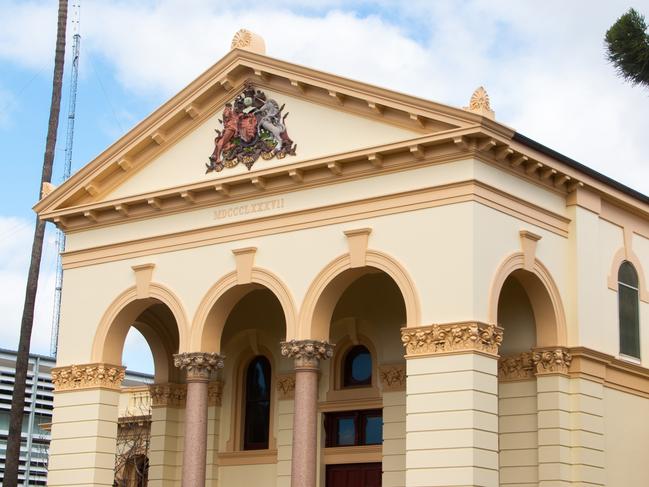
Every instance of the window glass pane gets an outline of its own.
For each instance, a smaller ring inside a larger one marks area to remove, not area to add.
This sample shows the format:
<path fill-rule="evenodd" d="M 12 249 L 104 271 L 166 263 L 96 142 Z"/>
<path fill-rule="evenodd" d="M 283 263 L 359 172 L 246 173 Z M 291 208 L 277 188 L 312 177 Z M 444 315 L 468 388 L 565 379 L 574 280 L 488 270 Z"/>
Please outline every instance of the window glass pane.
<path fill-rule="evenodd" d="M 351 417 L 344 418 L 337 418 L 336 446 L 350 446 L 356 444 L 356 431 L 355 418 Z"/>
<path fill-rule="evenodd" d="M 372 373 L 372 362 L 371 355 L 366 347 L 359 345 L 352 348 L 346 355 L 343 370 L 343 386 L 347 387 L 350 386 L 371 385 Z"/>
<path fill-rule="evenodd" d="M 618 281 L 620 282 L 636 288 L 638 287 L 638 277 L 634 267 L 630 262 L 626 261 L 621 264 L 618 274 Z"/>
<path fill-rule="evenodd" d="M 640 358 L 638 299 L 638 291 L 622 285 L 618 288 L 619 310 L 620 342 L 620 352 L 623 354 Z"/>
<path fill-rule="evenodd" d="M 246 372 L 245 406 L 244 445 L 244 450 L 263 449 L 268 448 L 270 413 L 270 363 L 264 356 L 258 356 L 250 363 Z"/>
<path fill-rule="evenodd" d="M 381 416 L 364 416 L 364 434 L 365 432 L 364 444 L 368 445 L 381 444 L 382 442 L 382 430 L 383 422 Z"/>
<path fill-rule="evenodd" d="M 371 357 L 368 352 L 364 352 L 359 354 L 354 357 L 351 366 L 351 371 L 352 379 L 357 382 L 362 382 L 366 381 L 371 378 Z"/>

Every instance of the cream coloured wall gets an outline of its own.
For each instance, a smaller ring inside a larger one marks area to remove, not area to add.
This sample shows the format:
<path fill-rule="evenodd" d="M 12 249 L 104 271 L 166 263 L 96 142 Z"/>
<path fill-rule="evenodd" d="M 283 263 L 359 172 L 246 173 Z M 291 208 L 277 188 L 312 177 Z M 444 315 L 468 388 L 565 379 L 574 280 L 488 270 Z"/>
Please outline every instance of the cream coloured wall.
<path fill-rule="evenodd" d="M 272 487 L 276 486 L 277 466 L 274 464 L 268 464 L 264 465 L 252 465 L 222 466 L 220 469 L 220 479 L 219 481 L 221 486 L 239 486 Z"/>
<path fill-rule="evenodd" d="M 624 486 L 638 486 L 649 485 L 649 462 L 647 462 L 646 453 L 649 449 L 649 403 L 649 399 L 640 397 L 609 388 L 605 388 L 604 392 L 605 428 L 605 461 L 606 485 L 611 487 Z"/>
<path fill-rule="evenodd" d="M 235 244 L 221 244 L 66 270 L 59 357 L 59 364 L 89 362 L 96 327 L 108 305 L 122 292 L 136 283 L 131 266 L 144 263 L 156 263 L 152 280 L 167 287 L 179 298 L 190 323 L 194 316 L 199 302 L 215 282 L 224 275 L 236 269 L 232 249 L 253 246 L 258 248 L 254 265 L 270 270 L 284 282 L 292 294 L 298 308 L 308 287 L 321 269 L 334 259 L 348 251 L 344 230 L 370 226 L 372 230 L 369 247 L 390 254 L 409 272 L 420 295 L 427 298 L 421 301 L 423 322 L 448 322 L 474 318 L 466 305 L 468 296 L 473 295 L 472 270 L 473 238 L 470 223 L 473 217 L 475 203 L 462 203 L 447 206 L 335 225 L 239 241 Z M 101 292 L 95 287 L 87 286 L 88 282 L 101 283 Z M 438 229 L 455 228 L 453 233 L 441 233 Z M 412 237 L 406 240 L 400 237 L 406 231 Z M 468 222 L 460 227 L 456 222 Z"/>
<path fill-rule="evenodd" d="M 565 297 L 567 286 L 566 277 L 566 249 L 567 239 L 544 229 L 483 205 L 474 205 L 473 210 L 474 241 L 472 241 L 475 265 L 473 271 L 473 318 L 485 322 L 491 321 L 490 309 L 491 291 L 499 292 L 491 287 L 498 271 L 503 262 L 514 253 L 521 252 L 521 243 L 520 230 L 527 230 L 542 237 L 538 242 L 536 248 L 536 258 L 546 267 L 553 278 L 558 288 L 565 305 Z"/>
<path fill-rule="evenodd" d="M 322 106 L 297 98 L 266 90 L 267 96 L 276 100 L 280 105 L 286 104 L 283 114 L 289 113 L 286 122 L 288 133 L 297 145 L 297 156 L 288 156 L 282 160 L 273 159 L 266 161 L 260 158 L 255 164 L 251 172 L 330 155 L 418 137 L 420 133 Z M 220 107 L 213 115 L 149 163 L 130 179 L 103 198 L 107 200 L 208 180 L 216 180 L 248 172 L 247 168 L 243 165 L 217 173 L 204 174 L 204 165 L 214 149 L 215 129 L 221 129 L 222 125 L 218 121 L 222 116 L 223 107 Z"/>

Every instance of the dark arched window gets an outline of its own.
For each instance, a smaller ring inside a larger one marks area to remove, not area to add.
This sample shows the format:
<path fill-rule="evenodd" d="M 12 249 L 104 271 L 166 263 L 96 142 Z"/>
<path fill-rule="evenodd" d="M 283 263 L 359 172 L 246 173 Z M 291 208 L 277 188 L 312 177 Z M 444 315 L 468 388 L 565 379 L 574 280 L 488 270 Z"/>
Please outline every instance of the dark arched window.
<path fill-rule="evenodd" d="M 619 318 L 620 346 L 620 353 L 632 357 L 640 358 L 639 314 L 639 299 L 638 276 L 634 267 L 630 262 L 626 261 L 621 264 L 618 274 L 618 296 Z"/>
<path fill-rule="evenodd" d="M 243 450 L 250 450 L 267 449 L 269 445 L 270 410 L 271 388 L 271 366 L 267 358 L 263 356 L 256 356 L 247 367 L 245 378 L 245 404 Z"/>
<path fill-rule="evenodd" d="M 372 382 L 372 359 L 369 351 L 364 345 L 356 345 L 350 349 L 344 357 L 343 370 L 343 387 L 371 386 Z"/>

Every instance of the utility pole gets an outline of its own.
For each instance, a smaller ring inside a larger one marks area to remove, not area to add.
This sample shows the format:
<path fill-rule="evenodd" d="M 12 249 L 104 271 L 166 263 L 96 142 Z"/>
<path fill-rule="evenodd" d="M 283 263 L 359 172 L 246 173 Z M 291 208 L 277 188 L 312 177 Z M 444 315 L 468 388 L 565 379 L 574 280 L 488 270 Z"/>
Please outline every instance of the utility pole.
<path fill-rule="evenodd" d="M 24 413 L 26 382 L 35 306 L 45 230 L 45 221 L 41 221 L 37 215 L 36 220 L 21 323 L 19 344 L 17 353 L 15 379 L 10 416 L 3 487 L 17 487 L 20 458 L 22 427 Z M 52 94 L 42 173 L 38 195 L 42 197 L 44 183 L 50 183 L 55 152 L 60 108 L 65 51 L 68 4 L 68 0 L 59 0 Z"/>

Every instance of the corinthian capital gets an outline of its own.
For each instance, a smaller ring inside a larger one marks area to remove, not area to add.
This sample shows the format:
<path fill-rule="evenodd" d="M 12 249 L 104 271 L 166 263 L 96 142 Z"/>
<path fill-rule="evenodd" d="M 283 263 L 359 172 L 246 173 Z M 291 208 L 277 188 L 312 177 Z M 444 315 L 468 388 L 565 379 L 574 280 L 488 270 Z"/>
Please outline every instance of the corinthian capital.
<path fill-rule="evenodd" d="M 536 367 L 536 375 L 553 374 L 567 374 L 572 360 L 572 356 L 566 348 L 560 347 L 554 347 L 556 348 L 538 349 L 533 350 L 533 360 Z"/>
<path fill-rule="evenodd" d="M 125 376 L 125 367 L 121 366 L 101 363 L 86 364 L 66 366 L 53 368 L 51 372 L 52 380 L 56 391 L 62 391 L 80 389 L 103 388 L 119 390 L 122 382 Z"/>
<path fill-rule="evenodd" d="M 217 353 L 199 352 L 193 352 L 189 353 L 174 354 L 174 365 L 179 368 L 186 370 L 187 378 L 189 381 L 194 380 L 208 380 L 211 372 L 224 366 L 223 361 L 224 357 Z"/>
<path fill-rule="evenodd" d="M 423 355 L 454 352 L 477 351 L 497 355 L 503 336 L 503 330 L 494 325 L 478 322 L 468 322 L 464 323 L 436 324 L 430 326 L 411 328 L 402 328 L 401 333 L 402 342 L 408 356 Z"/>
<path fill-rule="evenodd" d="M 303 367 L 318 367 L 320 360 L 331 358 L 333 355 L 333 350 L 334 346 L 326 341 L 310 340 L 293 340 L 281 343 L 281 352 L 283 356 L 295 359 L 295 364 L 296 368 Z"/>

